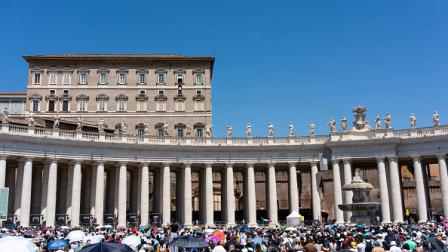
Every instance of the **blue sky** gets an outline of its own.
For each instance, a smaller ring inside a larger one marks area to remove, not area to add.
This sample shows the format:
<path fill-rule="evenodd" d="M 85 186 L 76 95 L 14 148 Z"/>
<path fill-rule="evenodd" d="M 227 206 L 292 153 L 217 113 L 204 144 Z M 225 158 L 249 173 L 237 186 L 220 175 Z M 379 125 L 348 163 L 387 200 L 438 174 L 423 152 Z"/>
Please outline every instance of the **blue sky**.
<path fill-rule="evenodd" d="M 372 125 L 376 112 L 383 116 L 389 111 L 392 115 L 392 123 L 395 128 L 407 128 L 411 111 L 417 115 L 417 126 L 431 125 L 431 115 L 434 110 L 440 111 L 442 123 L 448 123 L 448 108 L 446 100 L 448 88 L 448 1 L 387 0 L 369 1 L 350 0 L 338 1 L 240 1 L 228 0 L 224 1 L 120 0 L 96 1 L 92 0 L 32 1 L 2 0 L 0 4 L 0 91 L 21 91 L 25 89 L 27 66 L 21 56 L 29 54 L 64 53 L 170 53 L 216 57 L 215 70 L 213 78 L 213 124 L 216 135 L 224 136 L 226 123 L 233 123 L 234 135 L 244 135 L 244 124 L 251 122 L 254 135 L 266 136 L 268 122 L 272 121 L 276 127 L 276 135 L 287 135 L 289 121 L 296 125 L 296 133 L 303 135 L 308 133 L 308 123 L 316 122 L 318 133 L 328 134 L 327 122 L 332 118 L 339 121 L 344 114 L 352 121 L 351 107 L 360 104 L 368 107 L 368 119 Z"/>

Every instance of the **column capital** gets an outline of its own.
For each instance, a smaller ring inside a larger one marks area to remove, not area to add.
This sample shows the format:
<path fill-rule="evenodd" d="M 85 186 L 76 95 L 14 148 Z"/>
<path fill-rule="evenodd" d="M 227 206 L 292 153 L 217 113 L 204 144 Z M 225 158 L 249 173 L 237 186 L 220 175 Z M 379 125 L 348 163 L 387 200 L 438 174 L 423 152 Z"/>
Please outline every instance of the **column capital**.
<path fill-rule="evenodd" d="M 163 162 L 162 165 L 162 167 L 170 167 L 170 164 L 172 163 L 167 162 Z"/>
<path fill-rule="evenodd" d="M 252 167 L 253 168 L 254 167 L 254 163 L 252 162 L 247 162 L 246 165 L 246 167 Z"/>
<path fill-rule="evenodd" d="M 74 159 L 76 160 L 71 160 L 69 161 L 70 165 L 74 165 L 72 166 L 77 165 L 81 165 L 81 162 L 84 160 Z"/>
<path fill-rule="evenodd" d="M 6 160 L 8 157 L 8 155 L 4 155 L 0 154 L 0 160 Z"/>
<path fill-rule="evenodd" d="M 227 167 L 229 169 L 234 167 L 234 164 L 232 163 L 227 163 L 226 165 L 226 169 Z"/>
<path fill-rule="evenodd" d="M 119 164 L 120 168 L 122 166 L 127 166 L 127 162 L 125 161 L 120 161 Z"/>
<path fill-rule="evenodd" d="M 317 160 L 313 160 L 308 163 L 312 166 L 315 165 L 316 165 L 320 162 Z"/>
<path fill-rule="evenodd" d="M 420 161 L 421 157 L 420 155 L 412 155 L 411 157 L 413 161 L 413 162 Z"/>
<path fill-rule="evenodd" d="M 389 161 L 393 161 L 398 162 L 398 158 L 395 156 L 387 156 L 387 158 Z"/>
<path fill-rule="evenodd" d="M 270 162 L 269 164 L 268 162 L 268 167 L 274 167 L 275 169 L 276 163 Z M 291 165 L 290 166 L 291 168 Z M 294 165 L 294 167 L 295 167 L 295 166 Z"/>
<path fill-rule="evenodd" d="M 99 161 L 95 161 L 96 165 L 99 166 L 104 166 L 104 164 L 105 162 L 101 160 L 97 160 Z"/>
<path fill-rule="evenodd" d="M 332 165 L 339 164 L 340 160 L 341 159 L 331 159 L 331 161 Z"/>
<path fill-rule="evenodd" d="M 376 157 L 377 164 L 378 163 L 383 162 L 384 164 L 385 157 L 381 156 L 380 156 Z"/>
<path fill-rule="evenodd" d="M 192 164 L 190 163 L 183 163 L 183 167 L 185 168 L 186 167 L 190 167 L 191 169 Z"/>
<path fill-rule="evenodd" d="M 140 162 L 139 165 L 140 168 L 147 167 L 149 166 L 149 162 L 143 161 L 145 162 Z"/>
<path fill-rule="evenodd" d="M 214 163 L 205 163 L 205 168 L 212 168 L 213 164 Z"/>
<path fill-rule="evenodd" d="M 288 162 L 289 167 L 296 167 L 297 166 L 297 162 Z"/>
<path fill-rule="evenodd" d="M 59 159 L 57 158 L 47 158 L 49 159 L 45 159 L 44 164 L 44 165 L 48 166 L 54 163 L 58 163 Z"/>
<path fill-rule="evenodd" d="M 436 155 L 438 159 L 445 159 L 446 157 L 446 153 L 437 153 Z"/>
<path fill-rule="evenodd" d="M 20 157 L 19 160 L 20 162 L 33 161 L 34 157 L 30 157 L 24 156 L 25 157 Z"/>
<path fill-rule="evenodd" d="M 345 164 L 351 164 L 351 158 L 345 158 L 341 159 L 344 165 Z"/>

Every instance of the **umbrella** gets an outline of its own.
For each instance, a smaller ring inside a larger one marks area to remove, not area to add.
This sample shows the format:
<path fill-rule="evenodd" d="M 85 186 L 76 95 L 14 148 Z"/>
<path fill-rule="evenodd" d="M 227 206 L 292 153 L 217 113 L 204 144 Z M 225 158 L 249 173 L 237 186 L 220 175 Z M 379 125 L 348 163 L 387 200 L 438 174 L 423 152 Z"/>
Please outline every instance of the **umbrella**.
<path fill-rule="evenodd" d="M 56 239 L 58 240 L 54 240 L 48 243 L 48 250 L 63 250 L 65 246 L 69 245 L 68 244 L 68 240 L 62 239 Z"/>
<path fill-rule="evenodd" d="M 208 244 L 212 243 L 213 244 L 217 244 L 221 241 L 220 240 L 218 237 L 214 236 L 207 236 L 209 237 L 205 238 L 205 242 Z"/>
<path fill-rule="evenodd" d="M 109 229 L 113 227 L 112 225 L 108 224 L 107 224 L 103 226 L 105 227 L 103 228 Z"/>
<path fill-rule="evenodd" d="M 262 238 L 258 236 L 256 236 L 252 238 L 253 243 L 256 244 L 261 244 L 262 242 Z"/>
<path fill-rule="evenodd" d="M 220 241 L 225 241 L 226 237 L 226 236 L 223 231 L 219 230 L 215 230 L 212 234 L 213 236 L 218 237 Z"/>
<path fill-rule="evenodd" d="M 244 233 L 249 233 L 250 232 L 250 228 L 246 225 L 245 225 L 239 230 Z"/>
<path fill-rule="evenodd" d="M 206 235 L 210 235 L 216 230 L 212 229 L 205 229 L 204 232 Z"/>
<path fill-rule="evenodd" d="M 17 236 L 6 236 L 8 237 L 1 238 L 0 241 L 0 251 L 5 252 L 38 252 L 38 248 L 30 241 L 27 239 L 23 237 Z"/>
<path fill-rule="evenodd" d="M 112 243 L 106 243 L 102 242 L 100 243 L 93 244 L 83 247 L 83 249 L 79 251 L 82 252 L 134 252 L 134 250 L 130 247 L 124 244 Z"/>
<path fill-rule="evenodd" d="M 85 237 L 86 236 L 84 232 L 80 230 L 76 230 L 72 231 L 68 234 L 66 238 L 71 241 L 82 241 Z"/>
<path fill-rule="evenodd" d="M 122 244 L 125 244 L 135 249 L 137 249 L 140 244 L 141 246 L 141 241 L 140 237 L 133 235 L 125 237 L 122 241 Z"/>
<path fill-rule="evenodd" d="M 289 227 L 284 230 L 288 231 L 297 231 L 297 228 L 293 227 Z"/>
<path fill-rule="evenodd" d="M 102 242 L 101 241 L 104 237 L 102 235 L 98 235 L 92 236 L 93 235 L 89 235 L 87 236 L 83 239 L 83 243 L 86 244 L 88 240 L 90 240 L 90 244 L 94 244 Z"/>
<path fill-rule="evenodd" d="M 23 234 L 23 236 L 27 238 L 31 238 L 35 236 L 35 233 L 31 230 L 26 230 Z"/>
<path fill-rule="evenodd" d="M 208 245 L 203 238 L 196 237 L 190 236 L 185 236 L 175 239 L 172 243 L 172 245 L 176 247 L 189 248 L 201 248 L 208 247 Z"/>
<path fill-rule="evenodd" d="M 220 246 L 215 246 L 212 251 L 213 252 L 226 252 L 225 248 L 223 246 L 219 245 Z"/>

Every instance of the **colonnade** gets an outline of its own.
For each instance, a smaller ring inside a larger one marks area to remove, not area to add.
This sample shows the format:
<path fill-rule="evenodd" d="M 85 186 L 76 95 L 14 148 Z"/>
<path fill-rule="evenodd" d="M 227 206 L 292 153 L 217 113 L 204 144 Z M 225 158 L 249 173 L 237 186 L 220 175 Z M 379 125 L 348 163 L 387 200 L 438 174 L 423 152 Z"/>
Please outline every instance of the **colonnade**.
<path fill-rule="evenodd" d="M 192 176 L 193 168 L 201 173 L 202 179 L 201 203 L 200 208 L 202 221 L 208 226 L 214 225 L 213 170 L 218 168 L 222 173 L 222 215 L 225 222 L 234 225 L 237 221 L 235 217 L 235 168 L 244 172 L 244 218 L 249 225 L 257 225 L 257 213 L 255 167 L 264 169 L 266 176 L 267 215 L 271 223 L 278 224 L 278 194 L 276 172 L 280 165 L 288 170 L 288 198 L 290 211 L 299 209 L 299 193 L 297 179 L 297 162 L 277 163 L 208 163 L 132 162 L 132 167 L 138 167 L 137 180 L 137 188 L 138 211 L 140 215 L 139 224 L 146 227 L 150 221 L 149 190 L 149 172 L 156 174 L 154 182 L 156 209 L 160 214 L 162 225 L 172 222 L 171 194 L 176 193 L 180 198 L 176 206 L 178 221 L 188 225 L 193 223 L 193 205 Z M 84 162 L 80 160 L 63 160 L 64 164 L 68 164 L 68 178 L 66 186 L 67 192 L 65 199 L 58 198 L 58 172 L 61 159 L 45 159 L 41 177 L 42 185 L 42 214 L 46 226 L 54 226 L 56 222 L 57 200 L 67 200 L 67 213 L 71 226 L 79 226 L 81 211 L 83 168 Z M 106 206 L 111 204 L 108 200 L 112 200 L 118 226 L 127 226 L 127 202 L 129 195 L 127 180 L 128 162 L 107 162 L 113 164 L 113 178 L 106 177 L 105 161 L 94 161 L 92 171 L 92 214 L 98 225 L 103 225 Z M 382 223 L 404 222 L 403 210 L 404 210 L 398 157 L 393 156 L 375 157 L 378 172 Z M 14 213 L 21 226 L 30 226 L 34 158 L 22 156 L 14 175 L 14 193 L 13 197 Z M 334 202 L 334 216 L 337 223 L 350 222 L 350 214 L 345 215 L 337 206 L 344 203 L 351 203 L 352 193 L 342 191 L 342 186 L 350 182 L 352 178 L 354 160 L 346 158 L 332 158 L 331 163 L 333 178 Z M 412 156 L 419 221 L 428 221 L 427 201 L 424 172 L 422 166 L 422 156 Z M 307 162 L 311 175 L 312 219 L 321 219 L 321 202 L 317 177 L 319 172 L 318 162 Z M 448 218 L 448 178 L 445 154 L 437 154 L 440 175 L 440 186 L 444 216 Z M 7 186 L 6 176 L 8 156 L 0 156 L 0 187 Z M 172 192 L 171 183 L 171 174 L 173 166 L 177 172 L 179 192 Z"/>

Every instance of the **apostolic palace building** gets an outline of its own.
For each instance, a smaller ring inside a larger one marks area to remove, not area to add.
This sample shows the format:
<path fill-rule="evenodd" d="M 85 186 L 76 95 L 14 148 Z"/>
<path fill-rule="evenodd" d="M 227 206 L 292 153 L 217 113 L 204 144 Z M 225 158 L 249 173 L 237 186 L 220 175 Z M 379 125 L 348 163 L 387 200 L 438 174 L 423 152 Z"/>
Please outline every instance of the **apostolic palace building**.
<path fill-rule="evenodd" d="M 211 83 L 215 58 L 172 55 L 36 55 L 23 57 L 29 64 L 27 93 L 0 93 L 1 119 L 0 142 L 0 186 L 10 189 L 5 222 L 24 226 L 37 225 L 52 226 L 57 225 L 76 226 L 93 224 L 102 225 L 147 225 L 151 223 L 220 224 L 246 223 L 252 225 L 267 223 L 282 223 L 291 211 L 298 211 L 305 217 L 305 222 L 334 220 L 339 223 L 350 222 L 350 213 L 341 212 L 337 205 L 352 202 L 352 192 L 342 190 L 342 186 L 350 182 L 355 171 L 374 186 L 370 200 L 382 203 L 376 214 L 383 222 L 402 222 L 409 217 L 421 221 L 448 215 L 448 176 L 446 162 L 448 150 L 448 127 L 440 124 L 437 111 L 432 115 L 434 124 L 423 128 L 416 127 L 416 117 L 411 115 L 409 129 L 394 130 L 390 114 L 383 118 L 375 117 L 374 126 L 367 123 L 367 109 L 361 105 L 345 112 L 353 113 L 353 118 L 343 118 L 337 127 L 335 120 L 329 121 L 329 135 L 315 135 L 313 123 L 307 136 L 295 136 L 294 125 L 289 125 L 289 136 L 274 135 L 274 125 L 269 125 L 266 138 L 252 136 L 250 123 L 246 127 L 245 137 L 233 137 L 232 126 L 228 124 L 226 138 L 213 138 Z"/>

